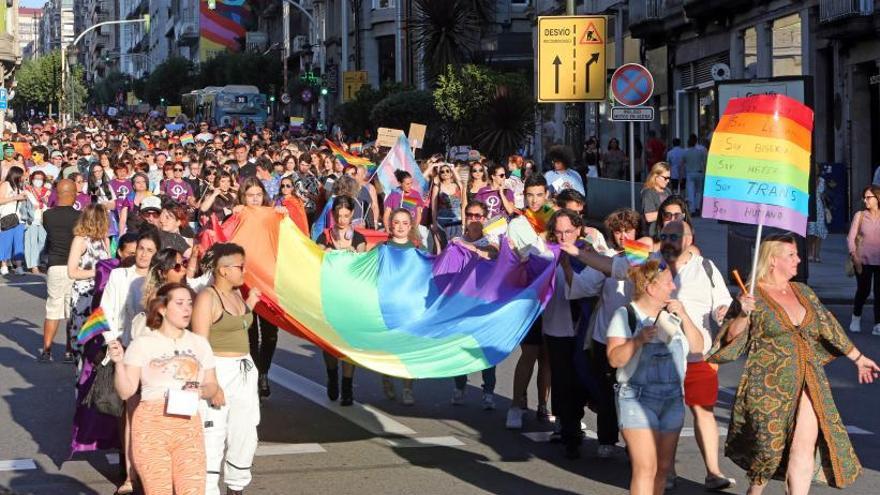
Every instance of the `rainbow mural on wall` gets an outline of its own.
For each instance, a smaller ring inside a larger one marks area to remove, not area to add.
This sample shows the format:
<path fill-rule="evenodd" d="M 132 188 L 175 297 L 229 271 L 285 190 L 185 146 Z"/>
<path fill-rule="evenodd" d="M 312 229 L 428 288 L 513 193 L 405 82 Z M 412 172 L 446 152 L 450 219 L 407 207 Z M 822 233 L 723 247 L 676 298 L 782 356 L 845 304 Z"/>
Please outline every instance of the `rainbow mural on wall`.
<path fill-rule="evenodd" d="M 255 15 L 247 0 L 216 0 L 215 8 L 210 10 L 208 1 L 200 1 L 200 33 L 199 60 L 204 61 L 223 51 L 240 51 L 243 41 L 246 36 L 247 27 L 255 22 Z"/>

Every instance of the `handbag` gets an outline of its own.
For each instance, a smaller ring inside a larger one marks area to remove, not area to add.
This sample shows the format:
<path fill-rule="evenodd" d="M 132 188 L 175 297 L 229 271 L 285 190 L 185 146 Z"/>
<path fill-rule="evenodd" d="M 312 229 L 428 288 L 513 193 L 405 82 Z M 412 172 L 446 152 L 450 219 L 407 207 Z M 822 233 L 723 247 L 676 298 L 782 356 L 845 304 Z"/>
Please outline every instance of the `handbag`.
<path fill-rule="evenodd" d="M 92 408 L 98 412 L 119 418 L 124 413 L 124 404 L 115 389 L 114 383 L 115 363 L 110 362 L 106 365 L 100 364 L 100 361 L 96 361 L 96 365 L 95 377 L 88 392 L 82 401 L 82 405 Z"/>
<path fill-rule="evenodd" d="M 845 275 L 848 277 L 853 277 L 855 274 L 855 270 L 852 256 L 848 256 L 845 261 L 845 267 L 844 265 Z"/>
<path fill-rule="evenodd" d="M 20 223 L 18 213 L 12 213 L 0 217 L 0 231 L 6 231 L 11 229 L 15 227 Z"/>

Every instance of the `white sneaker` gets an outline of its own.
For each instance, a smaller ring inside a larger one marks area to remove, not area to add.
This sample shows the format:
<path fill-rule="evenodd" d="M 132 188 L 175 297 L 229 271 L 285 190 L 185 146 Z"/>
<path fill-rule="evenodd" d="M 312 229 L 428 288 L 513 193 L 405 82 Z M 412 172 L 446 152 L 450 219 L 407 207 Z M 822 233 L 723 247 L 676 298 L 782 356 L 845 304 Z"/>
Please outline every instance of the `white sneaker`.
<path fill-rule="evenodd" d="M 462 405 L 464 402 L 464 390 L 456 388 L 453 391 L 451 402 L 452 405 Z"/>
<path fill-rule="evenodd" d="M 403 405 L 410 406 L 414 405 L 414 396 L 412 390 L 405 387 L 402 392 L 401 401 Z"/>
<path fill-rule="evenodd" d="M 614 456 L 614 445 L 599 445 L 597 449 L 597 456 L 602 459 L 608 459 Z"/>
<path fill-rule="evenodd" d="M 517 430 L 522 428 L 522 418 L 523 412 L 521 408 L 517 407 L 512 407 L 507 411 L 506 426 L 507 429 L 517 429 Z"/>
<path fill-rule="evenodd" d="M 861 332 L 860 321 L 861 317 L 859 316 L 853 315 L 852 318 L 851 322 L 849 326 L 849 331 L 853 333 L 859 333 Z"/>
<path fill-rule="evenodd" d="M 496 407 L 494 401 L 494 394 L 490 393 L 483 393 L 482 398 L 482 402 L 481 400 L 483 410 L 495 410 Z"/>
<path fill-rule="evenodd" d="M 18 266 L 17 268 L 16 266 L 14 273 L 18 276 L 23 276 L 25 273 L 24 269 L 20 266 Z"/>
<path fill-rule="evenodd" d="M 7 275 L 9 272 L 8 266 L 4 265 L 3 265 L 1 266 L 0 267 L 0 275 Z"/>
<path fill-rule="evenodd" d="M 873 327 L 872 331 L 872 335 L 879 336 L 880 336 L 880 324 L 875 324 Z"/>

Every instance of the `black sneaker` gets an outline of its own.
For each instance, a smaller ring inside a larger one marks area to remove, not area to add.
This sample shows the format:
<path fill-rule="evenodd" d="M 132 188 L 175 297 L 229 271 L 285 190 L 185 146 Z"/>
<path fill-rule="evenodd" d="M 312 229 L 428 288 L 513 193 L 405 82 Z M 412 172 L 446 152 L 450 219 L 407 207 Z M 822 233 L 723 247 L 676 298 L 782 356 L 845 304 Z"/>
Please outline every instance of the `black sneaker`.
<path fill-rule="evenodd" d="M 53 360 L 53 358 L 50 350 L 41 350 L 38 357 L 38 362 L 43 363 L 51 363 Z"/>
<path fill-rule="evenodd" d="M 340 390 L 339 389 L 339 381 L 338 368 L 333 369 L 328 369 L 327 372 L 327 390 L 326 388 L 327 395 L 330 401 L 336 401 L 339 397 Z"/>
<path fill-rule="evenodd" d="M 71 364 L 75 363 L 75 357 L 73 353 L 69 351 L 65 351 L 63 359 L 63 363 L 67 364 Z"/>
<path fill-rule="evenodd" d="M 260 374 L 258 379 L 258 383 L 259 395 L 261 398 L 266 397 L 270 397 L 271 393 L 269 386 L 268 376 L 265 374 Z"/>

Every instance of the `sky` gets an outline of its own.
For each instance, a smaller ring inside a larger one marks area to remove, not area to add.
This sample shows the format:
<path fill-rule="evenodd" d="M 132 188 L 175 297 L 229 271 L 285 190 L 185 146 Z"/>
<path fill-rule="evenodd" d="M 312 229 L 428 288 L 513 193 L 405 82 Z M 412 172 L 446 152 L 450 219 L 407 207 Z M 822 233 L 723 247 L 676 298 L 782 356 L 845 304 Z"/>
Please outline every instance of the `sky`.
<path fill-rule="evenodd" d="M 46 0 L 20 0 L 20 6 L 25 7 L 31 7 L 42 8 L 43 6 L 46 2 Z"/>

